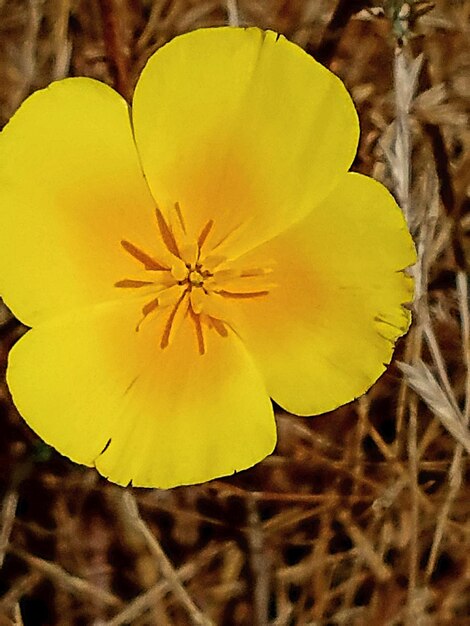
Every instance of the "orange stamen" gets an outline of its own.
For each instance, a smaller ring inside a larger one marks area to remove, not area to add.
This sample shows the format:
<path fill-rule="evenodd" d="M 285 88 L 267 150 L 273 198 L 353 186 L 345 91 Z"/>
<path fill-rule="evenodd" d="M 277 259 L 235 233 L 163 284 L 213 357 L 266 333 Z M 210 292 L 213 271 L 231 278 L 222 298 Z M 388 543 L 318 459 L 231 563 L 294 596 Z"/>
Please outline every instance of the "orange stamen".
<path fill-rule="evenodd" d="M 154 311 L 158 306 L 158 298 L 154 299 L 143 306 L 142 311 L 143 316 L 142 318 L 138 323 L 136 327 L 136 332 L 139 332 L 140 328 L 141 325 L 148 315 Z"/>
<path fill-rule="evenodd" d="M 141 263 L 143 264 L 146 270 L 159 271 L 167 270 L 168 268 L 164 267 L 143 251 L 136 246 L 130 242 L 126 240 L 122 240 L 121 243 L 122 247 L 132 256 Z"/>
<path fill-rule="evenodd" d="M 213 327 L 216 331 L 221 337 L 227 337 L 228 335 L 228 331 L 223 322 L 220 320 L 216 318 L 210 317 L 210 321 Z"/>
<path fill-rule="evenodd" d="M 198 247 L 201 248 L 205 242 L 213 226 L 213 220 L 209 220 L 204 227 L 201 232 L 198 239 L 197 244 L 198 242 Z"/>
<path fill-rule="evenodd" d="M 179 250 L 175 239 L 173 234 L 164 217 L 160 210 L 157 207 L 155 211 L 156 213 L 157 221 L 161 236 L 163 241 L 169 252 L 178 257 L 180 256 Z"/>
<path fill-rule="evenodd" d="M 264 296 L 269 294 L 269 291 L 266 290 L 254 292 L 238 293 L 240 292 L 232 292 L 224 290 L 214 292 L 226 298 L 243 299 L 247 299 L 251 298 Z"/>
<path fill-rule="evenodd" d="M 145 281 L 128 279 L 124 279 L 124 280 L 117 281 L 114 285 L 115 287 L 124 288 L 138 288 L 149 285 L 154 284 L 150 281 Z"/>
<path fill-rule="evenodd" d="M 196 314 L 193 310 L 191 306 L 189 308 L 189 313 L 195 327 L 196 335 L 198 346 L 198 350 L 200 355 L 205 355 L 205 345 L 200 316 Z"/>
<path fill-rule="evenodd" d="M 179 202 L 175 202 L 175 211 L 177 215 L 179 222 L 184 233 L 186 234 L 186 229 L 184 220 L 183 216 Z"/>
<path fill-rule="evenodd" d="M 159 303 L 159 302 L 158 298 L 156 298 L 145 305 L 144 305 L 142 309 L 142 313 L 146 316 L 150 314 L 152 312 L 158 307 Z"/>
<path fill-rule="evenodd" d="M 179 308 L 186 296 L 187 292 L 184 292 L 178 300 L 175 305 L 168 318 L 167 322 L 165 326 L 160 345 L 161 349 L 168 347 L 170 338 L 171 331 L 174 323 L 175 318 Z"/>

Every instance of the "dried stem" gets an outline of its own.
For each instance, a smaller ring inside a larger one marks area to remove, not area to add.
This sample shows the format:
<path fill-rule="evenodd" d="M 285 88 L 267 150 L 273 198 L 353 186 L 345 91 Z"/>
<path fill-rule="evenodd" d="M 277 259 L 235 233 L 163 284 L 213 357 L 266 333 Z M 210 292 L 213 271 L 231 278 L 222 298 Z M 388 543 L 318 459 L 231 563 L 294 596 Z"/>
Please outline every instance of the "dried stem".
<path fill-rule="evenodd" d="M 111 63 L 114 74 L 115 88 L 126 100 L 130 100 L 132 87 L 130 79 L 129 62 L 126 45 L 122 15 L 122 4 L 123 0 L 100 0 L 100 5 L 103 27 L 103 37 L 108 59 Z"/>
<path fill-rule="evenodd" d="M 426 576 L 429 580 L 434 570 L 452 505 L 460 489 L 462 482 L 463 461 L 464 449 L 462 443 L 457 443 L 455 449 L 448 476 L 449 482 L 449 489 L 443 506 L 440 512 L 426 569 Z M 457 290 L 461 322 L 461 329 L 463 352 L 463 358 L 466 368 L 465 401 L 463 419 L 464 424 L 468 426 L 470 419 L 470 318 L 468 294 L 468 275 L 460 270 L 457 275 Z"/>
<path fill-rule="evenodd" d="M 395 182 L 397 196 L 408 223 L 411 223 L 410 206 L 411 150 L 412 143 L 409 116 L 410 110 L 417 84 L 417 79 L 421 65 L 421 58 L 411 60 L 407 57 L 409 53 L 406 46 L 397 44 L 394 59 L 394 88 L 396 115 L 395 143 L 393 152 L 389 158 L 392 172 Z M 418 406 L 418 399 L 414 395 L 409 402 L 409 416 L 407 444 L 411 493 L 411 529 L 409 563 L 408 598 L 408 620 L 412 623 L 417 580 L 419 553 L 418 547 L 419 529 L 419 493 L 418 476 L 419 466 L 417 438 Z M 415 298 L 418 315 L 426 287 L 421 285 L 423 278 L 422 266 L 424 244 L 420 250 L 418 245 L 419 259 L 415 274 L 416 282 L 418 286 Z M 422 327 L 419 321 L 413 335 L 413 358 L 418 359 L 421 352 L 422 338 Z"/>
<path fill-rule="evenodd" d="M 226 6 L 228 21 L 229 26 L 236 27 L 240 26 L 240 18 L 237 0 L 226 0 Z"/>
<path fill-rule="evenodd" d="M 125 624 L 132 623 L 138 618 L 155 605 L 158 600 L 171 590 L 171 586 L 167 579 L 159 582 L 133 600 L 128 606 L 117 614 L 110 620 L 104 626 L 121 626 Z M 198 562 L 192 561 L 179 568 L 176 573 L 179 580 L 183 582 L 193 577 L 197 572 L 199 567 Z"/>
<path fill-rule="evenodd" d="M 146 542 L 149 549 L 156 560 L 162 575 L 168 584 L 175 596 L 186 610 L 192 622 L 195 626 L 214 626 L 212 621 L 204 615 L 195 604 L 182 584 L 174 568 L 159 543 L 146 524 L 140 515 L 137 503 L 133 495 L 130 491 L 125 491 L 123 497 L 125 508 L 128 514 L 128 522 L 140 531 Z"/>
<path fill-rule="evenodd" d="M 41 19 L 40 6 L 40 0 L 28 0 L 27 5 L 28 21 L 27 19 L 26 30 L 23 42 L 21 58 L 21 70 L 22 84 L 19 86 L 14 105 L 15 110 L 29 94 L 35 76 L 37 61 L 37 43 Z"/>
<path fill-rule="evenodd" d="M 249 556 L 251 568 L 254 580 L 254 605 L 255 623 L 259 626 L 267 626 L 268 622 L 269 590 L 269 564 L 265 553 L 264 544 L 263 531 L 259 515 L 257 502 L 255 498 L 251 497 L 247 498 L 248 514 L 248 542 L 250 551 Z"/>
<path fill-rule="evenodd" d="M 53 28 L 54 61 L 52 71 L 52 80 L 58 80 L 64 78 L 69 72 L 71 49 L 71 45 L 68 36 L 68 28 L 71 5 L 71 0 L 56 0 L 55 18 Z"/>
<path fill-rule="evenodd" d="M 21 609 L 19 603 L 16 603 L 13 610 L 13 626 L 24 626 L 24 624 L 21 613 Z"/>
<path fill-rule="evenodd" d="M 411 100 L 408 84 L 410 71 L 409 70 L 409 63 L 406 57 L 406 53 L 404 47 L 397 47 L 394 58 L 394 86 L 396 114 L 396 132 L 395 155 L 399 166 L 396 171 L 400 173 L 396 178 L 397 187 L 396 191 L 403 211 L 408 222 L 409 218 L 411 155 L 411 145 L 409 115 Z"/>
<path fill-rule="evenodd" d="M 8 546 L 15 518 L 18 499 L 18 493 L 14 490 L 9 490 L 6 494 L 2 504 L 0 536 L 0 570 L 3 565 L 5 556 Z"/>
<path fill-rule="evenodd" d="M 25 561 L 31 567 L 45 576 L 73 594 L 79 597 L 87 597 L 93 599 L 94 602 L 103 604 L 112 607 L 118 607 L 122 605 L 122 601 L 114 595 L 76 576 L 70 574 L 61 567 L 51 562 L 32 555 L 18 548 L 9 548 L 11 553 Z"/>

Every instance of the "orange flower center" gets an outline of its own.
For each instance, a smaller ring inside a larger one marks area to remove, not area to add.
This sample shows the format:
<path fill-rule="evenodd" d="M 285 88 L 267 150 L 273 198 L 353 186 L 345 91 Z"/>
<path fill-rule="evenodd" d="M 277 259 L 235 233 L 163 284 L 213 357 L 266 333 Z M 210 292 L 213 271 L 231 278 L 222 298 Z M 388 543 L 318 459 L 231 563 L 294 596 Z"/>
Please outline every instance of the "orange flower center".
<path fill-rule="evenodd" d="M 205 329 L 214 329 L 221 337 L 227 337 L 230 326 L 228 320 L 227 301 L 231 299 L 242 299 L 247 300 L 267 296 L 272 286 L 265 278 L 271 272 L 270 268 L 259 267 L 238 269 L 236 262 L 229 262 L 226 257 L 214 254 L 214 249 L 208 252 L 205 245 L 213 226 L 213 219 L 207 222 L 196 241 L 188 237 L 181 209 L 178 202 L 175 206 L 175 219 L 173 225 L 166 221 L 160 210 L 156 209 L 157 224 L 164 250 L 158 259 L 126 240 L 121 241 L 122 248 L 142 265 L 146 273 L 144 279 L 124 279 L 115 283 L 115 287 L 138 289 L 149 293 L 150 300 L 142 307 L 142 317 L 135 328 L 138 333 L 142 323 L 151 315 L 163 310 L 169 310 L 160 341 L 160 347 L 164 350 L 170 343 L 176 319 L 190 319 L 194 327 L 199 353 L 204 354 L 206 350 L 206 343 L 204 333 Z"/>

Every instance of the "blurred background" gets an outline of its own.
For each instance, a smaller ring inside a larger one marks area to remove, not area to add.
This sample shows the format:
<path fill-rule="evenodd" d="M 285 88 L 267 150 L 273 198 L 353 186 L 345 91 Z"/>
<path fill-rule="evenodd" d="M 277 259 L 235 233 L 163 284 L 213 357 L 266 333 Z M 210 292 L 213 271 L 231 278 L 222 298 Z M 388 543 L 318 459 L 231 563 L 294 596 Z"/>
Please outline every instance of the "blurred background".
<path fill-rule="evenodd" d="M 404 209 L 419 250 L 413 329 L 398 344 L 393 364 L 365 397 L 332 413 L 315 418 L 298 418 L 277 410 L 279 441 L 275 453 L 256 467 L 227 479 L 169 491 L 133 489 L 134 495 L 101 479 L 95 471 L 75 465 L 41 443 L 18 416 L 4 382 L 8 350 L 25 330 L 0 302 L 0 487 L 0 625 L 158 625 L 314 626 L 470 625 L 470 490 L 468 483 L 470 388 L 470 337 L 468 279 L 470 212 L 470 2 L 463 0 L 409 1 L 389 0 L 0 0 L 0 124 L 4 125 L 29 93 L 65 76 L 89 76 L 107 82 L 130 100 L 137 77 L 151 53 L 176 35 L 203 26 L 230 24 L 254 25 L 283 33 L 343 78 L 358 108 L 362 130 L 360 148 L 353 168 L 385 182 Z"/>

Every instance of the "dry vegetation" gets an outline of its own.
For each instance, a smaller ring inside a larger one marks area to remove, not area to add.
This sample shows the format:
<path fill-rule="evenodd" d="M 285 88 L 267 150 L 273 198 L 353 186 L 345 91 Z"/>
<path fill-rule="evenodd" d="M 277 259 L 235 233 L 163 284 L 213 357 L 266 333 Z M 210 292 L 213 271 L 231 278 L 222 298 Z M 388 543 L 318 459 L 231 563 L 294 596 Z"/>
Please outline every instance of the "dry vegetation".
<path fill-rule="evenodd" d="M 408 336 L 399 343 L 394 363 L 365 398 L 327 415 L 303 420 L 278 411 L 279 443 L 275 453 L 258 466 L 229 479 L 170 491 L 123 490 L 100 479 L 94 471 L 78 467 L 43 446 L 17 415 L 3 382 L 0 388 L 2 511 L 0 521 L 0 624 L 51 625 L 93 624 L 172 625 L 203 624 L 271 626 L 306 625 L 369 626 L 470 624 L 470 490 L 468 482 L 470 391 L 470 327 L 467 273 L 470 220 L 470 3 L 463 0 L 405 3 L 355 0 L 60 0 L 0 0 L 0 124 L 5 123 L 28 93 L 66 75 L 86 75 L 104 80 L 129 97 L 141 68 L 151 53 L 175 35 L 198 27 L 237 22 L 279 30 L 343 77 L 358 107 L 362 128 L 361 146 L 353 168 L 379 178 L 395 193 L 407 215 L 419 252 L 414 324 Z M 8 350 L 25 329 L 0 307 L 0 372 L 4 374 Z"/>

